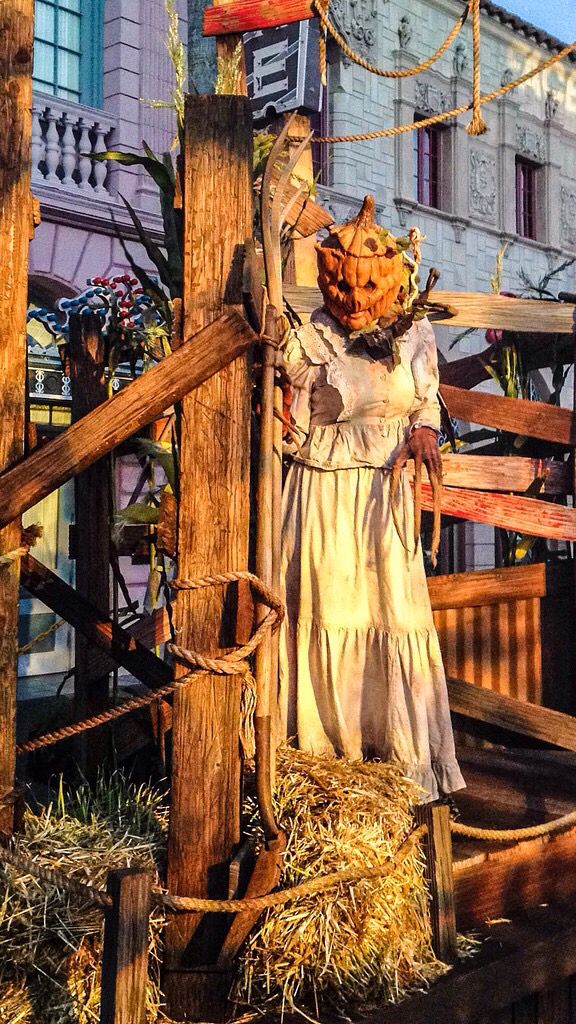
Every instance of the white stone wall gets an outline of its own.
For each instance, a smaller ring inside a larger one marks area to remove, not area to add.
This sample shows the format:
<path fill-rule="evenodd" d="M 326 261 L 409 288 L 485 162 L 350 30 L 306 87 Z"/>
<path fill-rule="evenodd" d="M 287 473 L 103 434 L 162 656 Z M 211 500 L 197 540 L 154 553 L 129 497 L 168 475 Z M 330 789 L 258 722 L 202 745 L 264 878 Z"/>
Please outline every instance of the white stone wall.
<path fill-rule="evenodd" d="M 474 139 L 466 133 L 469 113 L 447 123 L 443 136 L 442 211 L 419 206 L 415 199 L 413 172 L 413 135 L 331 146 L 330 185 L 320 188 L 320 197 L 338 220 L 346 219 L 366 192 L 375 193 L 380 220 L 395 233 L 404 234 L 410 225 L 417 224 L 426 236 L 423 252 L 423 278 L 431 265 L 441 269 L 441 289 L 489 292 L 499 247 L 507 243 L 501 288 L 519 293 L 523 287 L 519 275 L 521 267 L 533 281 L 571 256 L 576 259 L 576 65 L 566 60 L 499 100 L 482 107 L 490 132 Z M 417 76 L 395 81 L 374 76 L 344 58 L 335 45 L 329 45 L 329 84 L 330 134 L 352 134 L 413 121 L 415 114 L 426 115 L 469 102 L 471 95 L 472 56 L 471 24 L 466 24 L 458 39 L 431 69 Z M 331 9 L 351 44 L 372 62 L 385 67 L 412 67 L 437 49 L 462 11 L 463 3 L 447 0 L 332 0 Z M 482 44 L 482 92 L 488 92 L 546 59 L 552 52 L 483 13 L 481 20 Z M 524 155 L 540 164 L 538 184 L 537 242 L 516 236 L 515 195 L 515 155 Z M 467 530 L 466 551 L 468 568 L 493 564 L 493 530 L 477 527 Z M 448 345 L 455 332 L 438 329 L 439 346 L 450 359 L 482 349 L 486 341 L 480 331 L 468 336 L 450 351 Z M 555 280 L 554 290 L 576 291 L 576 263 Z"/>

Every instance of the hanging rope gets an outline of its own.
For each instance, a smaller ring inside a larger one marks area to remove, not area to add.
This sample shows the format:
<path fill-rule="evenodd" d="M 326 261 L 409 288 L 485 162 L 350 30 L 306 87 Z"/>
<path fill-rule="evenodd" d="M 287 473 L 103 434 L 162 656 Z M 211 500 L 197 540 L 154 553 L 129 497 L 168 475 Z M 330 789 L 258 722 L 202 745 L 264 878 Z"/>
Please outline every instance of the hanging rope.
<path fill-rule="evenodd" d="M 354 63 L 371 73 L 384 78 L 399 79 L 416 75 L 430 68 L 445 52 L 460 32 L 467 18 L 471 5 L 480 0 L 468 0 L 465 10 L 438 49 L 428 58 L 421 63 L 411 68 L 399 70 L 379 68 L 366 60 L 352 49 L 329 18 L 329 0 L 314 0 L 314 5 L 325 33 L 329 33 L 334 40 L 349 59 Z"/>
<path fill-rule="evenodd" d="M 248 659 L 262 642 L 268 631 L 277 628 L 284 616 L 284 606 L 278 597 L 255 575 L 247 571 L 234 571 L 192 579 L 178 579 L 171 582 L 171 588 L 180 591 L 201 589 L 241 580 L 249 582 L 253 590 L 270 609 L 259 624 L 254 634 L 246 644 L 222 656 L 212 656 L 189 650 L 172 643 L 165 645 L 168 650 L 191 667 L 194 671 L 148 694 L 128 700 L 115 707 L 76 723 L 68 725 L 18 745 L 16 749 L 16 754 L 29 753 L 106 724 L 134 711 L 141 709 L 163 697 L 171 695 L 176 689 L 189 684 L 204 672 L 219 675 L 241 675 L 244 682 L 242 694 L 240 737 L 246 757 L 250 759 L 254 756 L 254 734 L 253 721 L 255 706 L 255 684 Z"/>
<path fill-rule="evenodd" d="M 365 141 L 398 135 L 449 120 L 472 109 L 472 103 L 467 103 L 448 111 L 444 111 L 421 120 L 402 125 L 374 131 L 352 135 L 314 137 L 313 141 L 324 144 L 347 142 Z M 481 106 L 510 92 L 562 60 L 571 53 L 576 51 L 576 41 L 564 47 L 557 53 L 552 55 L 539 65 L 510 82 L 503 85 L 489 93 L 480 96 L 478 103 Z"/>
<path fill-rule="evenodd" d="M 472 117 L 467 129 L 468 134 L 472 136 L 479 136 L 487 132 L 487 126 L 480 109 L 481 91 L 480 93 L 481 84 L 480 77 L 481 73 L 480 52 L 480 0 L 471 0 L 472 18 L 473 62 Z"/>
<path fill-rule="evenodd" d="M 66 624 L 66 620 L 62 619 L 57 619 L 51 626 L 35 635 L 31 640 L 18 648 L 17 655 L 23 655 L 27 653 L 35 646 L 39 644 L 53 633 Z M 25 549 L 25 554 L 28 554 L 28 549 Z"/>

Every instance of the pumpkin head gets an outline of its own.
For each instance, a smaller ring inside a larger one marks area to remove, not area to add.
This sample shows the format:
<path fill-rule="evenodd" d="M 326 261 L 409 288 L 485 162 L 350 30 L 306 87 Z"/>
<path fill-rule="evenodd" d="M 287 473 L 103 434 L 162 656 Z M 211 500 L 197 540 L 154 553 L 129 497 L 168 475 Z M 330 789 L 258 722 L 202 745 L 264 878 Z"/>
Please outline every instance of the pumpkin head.
<path fill-rule="evenodd" d="M 418 246 L 413 239 L 399 240 L 374 222 L 374 198 L 366 195 L 358 216 L 345 224 L 333 228 L 326 240 L 316 246 L 319 272 L 318 282 L 326 307 L 333 317 L 349 331 L 359 331 L 377 320 L 381 326 L 388 326 L 410 307 L 417 293 L 415 278 L 416 263 L 419 258 Z M 408 247 L 412 248 L 414 260 L 405 252 Z M 413 228 L 414 239 L 419 242 L 420 234 Z"/>

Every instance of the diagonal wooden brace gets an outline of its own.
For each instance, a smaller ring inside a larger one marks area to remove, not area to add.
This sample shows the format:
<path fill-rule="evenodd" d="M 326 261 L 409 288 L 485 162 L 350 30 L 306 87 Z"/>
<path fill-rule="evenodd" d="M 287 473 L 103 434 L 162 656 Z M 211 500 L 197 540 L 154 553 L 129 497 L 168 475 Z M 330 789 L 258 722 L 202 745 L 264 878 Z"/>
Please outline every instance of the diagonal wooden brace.
<path fill-rule="evenodd" d="M 30 554 L 21 560 L 21 582 L 22 586 L 80 632 L 92 643 L 107 655 L 114 663 L 122 666 L 150 689 L 154 690 L 172 681 L 174 677 L 172 668 L 150 651 L 137 639 L 126 630 L 106 617 L 76 591 Z"/>
<path fill-rule="evenodd" d="M 105 402 L 54 439 L 0 475 L 0 526 L 6 525 L 64 483 L 95 462 L 131 435 L 157 418 L 164 410 L 196 388 L 249 349 L 258 338 L 243 317 L 236 310 L 231 310 L 197 333 L 149 371 L 132 382 L 116 396 Z"/>

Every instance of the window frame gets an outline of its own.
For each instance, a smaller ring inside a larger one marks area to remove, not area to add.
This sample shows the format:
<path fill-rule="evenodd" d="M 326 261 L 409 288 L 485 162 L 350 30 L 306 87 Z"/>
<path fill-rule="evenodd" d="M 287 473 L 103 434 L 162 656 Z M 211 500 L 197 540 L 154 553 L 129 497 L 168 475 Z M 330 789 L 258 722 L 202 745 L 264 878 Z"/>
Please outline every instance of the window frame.
<path fill-rule="evenodd" d="M 34 44 L 43 43 L 53 50 L 52 80 L 50 81 L 34 76 L 34 88 L 67 102 L 73 102 L 94 107 L 101 107 L 103 95 L 103 26 L 104 0 L 91 0 L 90 9 L 86 10 L 86 4 L 81 0 L 78 11 L 69 11 L 60 0 L 41 0 L 53 11 L 53 39 L 45 39 L 34 33 Z M 58 66 L 58 56 L 61 52 L 78 56 L 78 89 L 71 88 L 59 81 Z M 60 15 L 70 13 L 76 16 L 79 22 L 78 50 L 61 43 L 58 25 Z M 75 95 L 61 95 L 68 92 Z"/>
<path fill-rule="evenodd" d="M 538 240 L 538 215 L 537 204 L 539 175 L 540 165 L 523 156 L 517 154 L 515 158 L 515 185 L 516 207 L 516 232 L 519 237 L 534 241 Z"/>
<path fill-rule="evenodd" d="M 414 173 L 416 200 L 418 204 L 433 209 L 442 210 L 443 183 L 442 178 L 442 167 L 444 143 L 444 132 L 441 127 L 434 125 L 429 125 L 422 128 L 418 128 L 415 133 L 414 156 Z M 427 151 L 423 143 L 427 141 Z"/>

